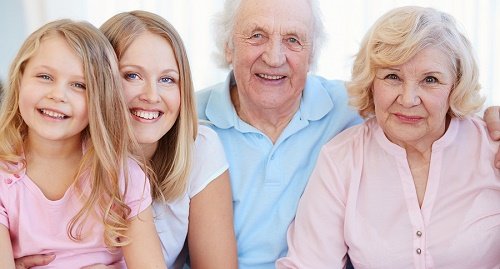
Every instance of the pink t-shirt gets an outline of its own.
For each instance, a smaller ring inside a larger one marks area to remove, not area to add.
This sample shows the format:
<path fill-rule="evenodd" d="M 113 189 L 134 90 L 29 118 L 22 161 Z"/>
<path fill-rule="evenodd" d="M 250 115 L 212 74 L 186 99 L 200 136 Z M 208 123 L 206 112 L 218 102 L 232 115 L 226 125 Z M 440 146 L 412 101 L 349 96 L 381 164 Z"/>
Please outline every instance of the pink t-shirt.
<path fill-rule="evenodd" d="M 67 234 L 68 224 L 80 209 L 82 205 L 72 184 L 61 199 L 56 201 L 48 200 L 34 182 L 25 174 L 25 170 L 13 175 L 0 170 L 0 223 L 9 229 L 15 258 L 36 254 L 56 253 L 56 259 L 47 266 L 32 268 L 77 268 L 98 263 L 103 264 L 119 264 L 122 268 L 126 268 L 121 250 L 117 249 L 111 250 L 106 248 L 103 239 L 103 226 L 98 218 L 92 218 L 86 221 L 83 233 L 84 239 L 80 241 L 72 241 Z M 144 173 L 136 162 L 129 160 L 128 165 L 130 177 L 125 202 L 131 209 L 130 217 L 136 216 L 140 212 L 147 208 L 151 203 L 151 199 L 149 182 Z M 124 189 L 124 177 L 120 183 L 122 190 Z"/>
<path fill-rule="evenodd" d="M 288 230 L 288 256 L 277 261 L 277 268 L 344 268 L 347 252 L 355 268 L 385 269 L 390 268 L 489 269 L 500 268 L 500 171 L 493 166 L 494 156 L 500 144 L 491 140 L 483 121 L 473 118 L 451 120 L 447 133 L 433 144 L 427 187 L 421 209 L 418 203 L 416 192 L 404 149 L 390 142 L 374 119 L 346 130 L 324 146 L 299 205 L 296 218 Z"/>

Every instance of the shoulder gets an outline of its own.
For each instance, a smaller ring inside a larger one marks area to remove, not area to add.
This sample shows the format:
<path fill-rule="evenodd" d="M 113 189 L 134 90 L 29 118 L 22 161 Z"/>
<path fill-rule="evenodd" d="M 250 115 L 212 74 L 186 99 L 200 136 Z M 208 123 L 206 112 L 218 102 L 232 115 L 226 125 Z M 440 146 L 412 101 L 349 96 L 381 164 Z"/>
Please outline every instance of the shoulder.
<path fill-rule="evenodd" d="M 341 153 L 340 155 L 339 152 L 347 153 L 356 149 L 363 146 L 366 139 L 372 136 L 373 132 L 373 128 L 375 123 L 375 119 L 371 119 L 363 123 L 364 124 L 355 125 L 346 129 L 334 137 L 323 146 L 323 151 L 330 152 L 337 152 L 333 154 L 343 158 Z"/>
<path fill-rule="evenodd" d="M 309 75 L 308 78 L 308 83 L 309 81 L 312 83 L 309 83 L 318 87 L 318 85 L 325 90 L 331 96 L 333 100 L 338 100 L 338 98 L 343 98 L 341 99 L 346 100 L 348 97 L 347 91 L 345 85 L 345 81 L 339 80 L 333 80 L 327 79 L 321 76 L 315 75 Z"/>
<path fill-rule="evenodd" d="M 466 144 L 470 145 L 472 141 L 476 141 L 484 144 L 488 144 L 496 154 L 499 144 L 500 146 L 500 141 L 494 141 L 490 136 L 486 124 L 483 119 L 476 116 L 469 116 L 471 117 L 466 117 L 462 119 L 456 119 L 458 125 L 458 129 L 459 139 L 466 141 L 470 141 Z"/>
<path fill-rule="evenodd" d="M 216 84 L 200 90 L 195 93 L 196 97 L 196 104 L 199 118 L 204 119 L 206 118 L 204 114 L 204 112 L 206 109 L 209 100 L 212 94 L 214 94 L 217 90 L 221 90 L 225 87 L 225 83 L 223 82 L 219 82 L 221 83 Z"/>

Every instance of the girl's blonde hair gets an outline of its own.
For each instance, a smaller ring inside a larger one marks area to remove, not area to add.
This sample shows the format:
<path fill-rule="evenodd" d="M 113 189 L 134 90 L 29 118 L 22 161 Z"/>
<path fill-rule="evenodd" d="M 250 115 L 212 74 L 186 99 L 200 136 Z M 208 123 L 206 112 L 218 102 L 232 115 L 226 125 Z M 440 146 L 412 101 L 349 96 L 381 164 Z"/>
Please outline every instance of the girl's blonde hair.
<path fill-rule="evenodd" d="M 5 90 L 0 110 L 0 159 L 7 164 L 19 164 L 20 169 L 25 169 L 26 163 L 23 157 L 23 142 L 28 129 L 19 112 L 19 92 L 25 67 L 46 37 L 56 35 L 65 39 L 67 43 L 82 60 L 85 80 L 88 109 L 89 124 L 82 132 L 82 142 L 86 147 L 75 180 L 75 186 L 81 191 L 84 179 L 89 178 L 90 193 L 81 192 L 83 205 L 81 209 L 68 225 L 67 235 L 73 240 L 81 240 L 86 219 L 97 216 L 102 219 L 104 227 L 104 241 L 109 248 L 128 244 L 125 234 L 130 209 L 124 202 L 124 193 L 120 192 L 119 181 L 121 176 L 125 176 L 125 193 L 127 188 L 128 175 L 127 164 L 130 150 L 135 150 L 137 144 L 130 140 L 133 135 L 122 91 L 116 56 L 106 37 L 97 28 L 86 22 L 77 22 L 64 19 L 48 23 L 30 35 L 21 47 L 10 68 L 8 86 Z"/>
<path fill-rule="evenodd" d="M 150 163 L 156 176 L 151 188 L 153 200 L 175 200 L 185 193 L 192 159 L 193 143 L 196 138 L 198 124 L 191 73 L 186 51 L 181 38 L 173 26 L 160 16 L 146 11 L 132 11 L 117 14 L 104 23 L 100 28 L 111 43 L 114 48 L 119 60 L 135 38 L 147 32 L 163 37 L 172 47 L 180 75 L 180 92 L 181 100 L 179 116 L 170 130 L 159 140 L 157 148 Z"/>
<path fill-rule="evenodd" d="M 484 98 L 480 96 L 479 72 L 471 45 L 467 38 L 460 32 L 453 17 L 443 12 L 430 8 L 410 6 L 393 9 L 377 20 L 370 30 L 365 35 L 353 66 L 351 82 L 346 84 L 351 98 L 351 104 L 358 109 L 361 116 L 368 117 L 374 115 L 374 106 L 372 90 L 373 83 L 377 69 L 399 65 L 408 61 L 418 53 L 429 46 L 438 47 L 448 58 L 456 79 L 449 98 L 450 107 L 448 114 L 453 117 L 462 117 L 473 113 L 479 110 L 484 102 Z"/>

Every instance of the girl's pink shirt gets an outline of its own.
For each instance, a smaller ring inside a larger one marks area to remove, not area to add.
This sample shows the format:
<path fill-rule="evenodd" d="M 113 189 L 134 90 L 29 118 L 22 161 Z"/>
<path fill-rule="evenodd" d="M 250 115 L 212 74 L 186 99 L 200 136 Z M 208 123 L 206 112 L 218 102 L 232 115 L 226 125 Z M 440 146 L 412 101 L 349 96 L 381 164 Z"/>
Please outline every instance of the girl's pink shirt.
<path fill-rule="evenodd" d="M 451 120 L 447 133 L 433 144 L 428 181 L 423 204 L 419 207 L 416 192 L 404 149 L 390 142 L 374 119 L 346 130 L 324 146 L 306 189 L 299 204 L 297 215 L 288 232 L 288 256 L 277 261 L 277 268 L 344 268 L 347 252 L 356 269 L 370 268 L 467 269 L 474 268 L 489 269 L 500 268 L 500 171 L 493 166 L 494 156 L 499 147 L 499 142 L 492 142 L 483 121 L 473 118 Z"/>
<path fill-rule="evenodd" d="M 91 218 L 86 221 L 83 232 L 83 241 L 73 241 L 68 237 L 67 230 L 68 224 L 82 206 L 78 194 L 73 184 L 61 199 L 54 201 L 47 199 L 34 182 L 26 175 L 24 170 L 16 174 L 10 174 L 0 170 L 0 223 L 9 229 L 15 258 L 36 254 L 55 253 L 56 258 L 47 266 L 33 268 L 78 268 L 94 264 L 116 264 L 126 268 L 121 249 L 107 249 L 103 240 L 103 226 L 99 218 Z M 128 167 L 130 176 L 128 184 L 125 202 L 131 209 L 130 217 L 136 216 L 140 212 L 147 208 L 152 202 L 149 182 L 144 173 L 136 162 L 129 160 Z M 124 186 L 124 178 L 122 177 L 120 185 L 123 192 Z M 84 189 L 88 191 L 89 185 L 85 185 Z"/>

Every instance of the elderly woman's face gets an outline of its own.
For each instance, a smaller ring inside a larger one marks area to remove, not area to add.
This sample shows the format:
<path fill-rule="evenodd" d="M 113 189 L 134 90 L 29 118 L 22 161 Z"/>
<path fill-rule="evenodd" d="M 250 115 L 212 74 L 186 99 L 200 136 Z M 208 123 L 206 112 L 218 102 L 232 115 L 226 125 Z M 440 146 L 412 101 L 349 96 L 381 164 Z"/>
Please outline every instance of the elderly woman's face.
<path fill-rule="evenodd" d="M 451 68 L 451 64 L 447 56 L 440 49 L 429 47 L 420 52 L 407 62 L 401 65 L 377 69 L 374 82 L 373 93 L 376 119 L 386 135 L 392 142 L 404 147 L 408 144 L 413 145 L 424 142 L 432 142 L 438 139 L 444 134 L 446 127 L 446 116 L 449 106 L 449 97 L 455 78 Z"/>
<path fill-rule="evenodd" d="M 296 104 L 304 88 L 309 67 L 312 45 L 313 22 L 311 9 L 307 1 L 301 0 L 257 0 L 247 1 L 243 0 L 236 18 L 233 39 L 233 48 L 226 51 L 226 59 L 232 64 L 241 102 L 246 102 L 256 108 L 273 108 L 286 106 L 291 103 Z"/>

